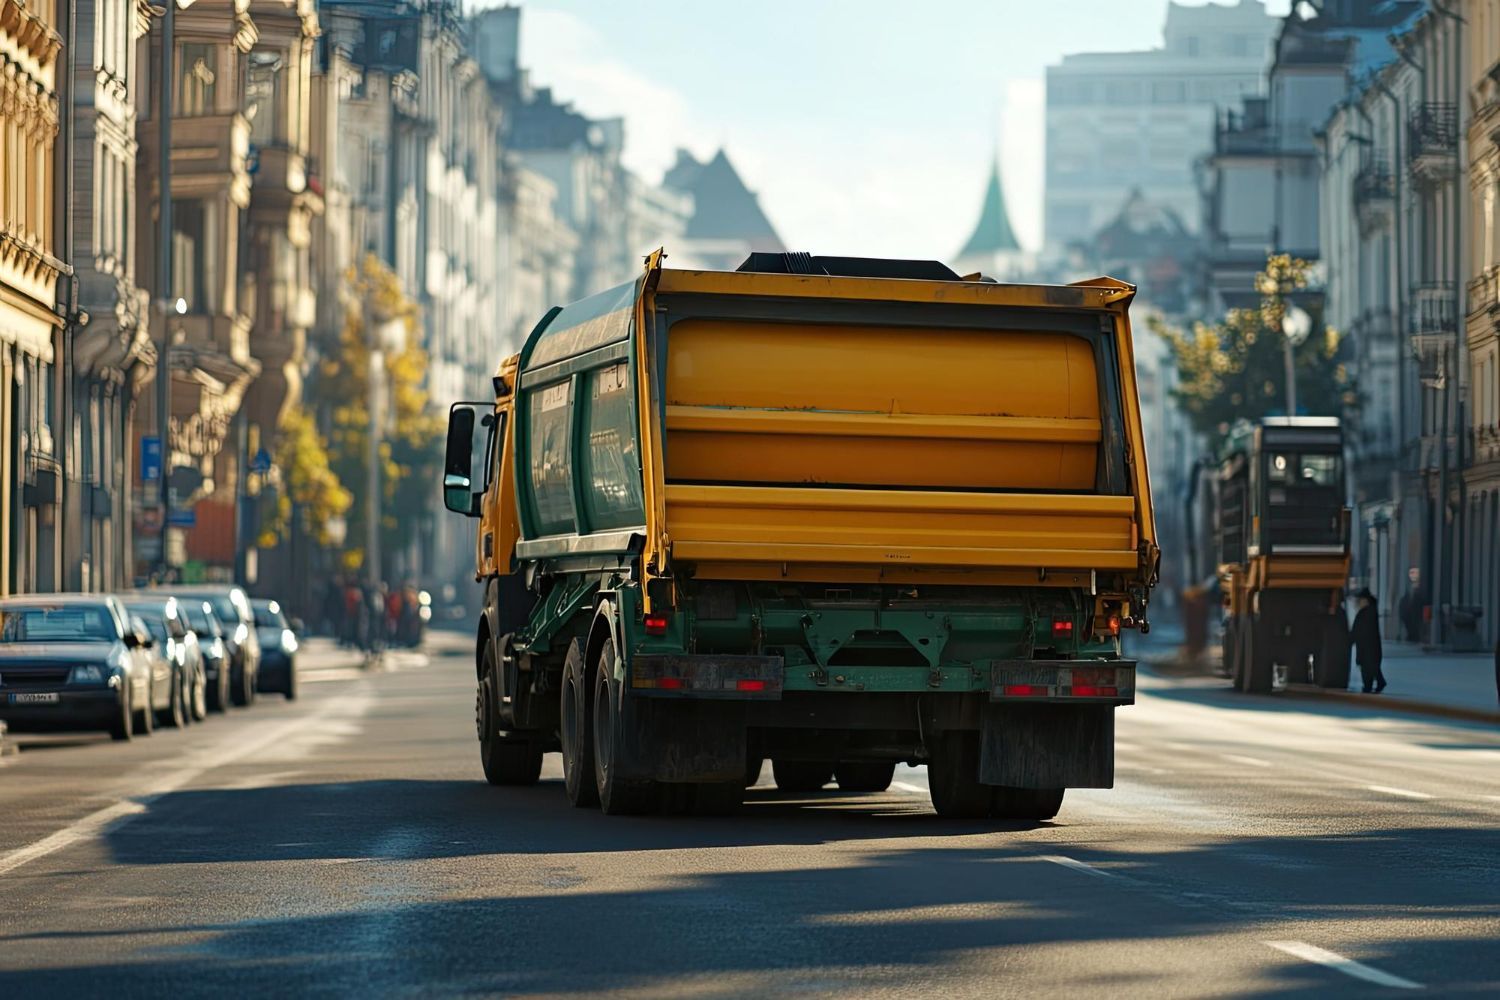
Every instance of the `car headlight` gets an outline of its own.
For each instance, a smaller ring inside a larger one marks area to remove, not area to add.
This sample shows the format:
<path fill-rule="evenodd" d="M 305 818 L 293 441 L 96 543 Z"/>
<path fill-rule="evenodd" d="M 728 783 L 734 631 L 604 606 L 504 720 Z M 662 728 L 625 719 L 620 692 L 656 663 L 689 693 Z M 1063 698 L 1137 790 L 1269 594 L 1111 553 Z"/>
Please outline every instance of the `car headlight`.
<path fill-rule="evenodd" d="M 222 637 L 215 636 L 208 648 L 210 658 L 217 659 L 222 659 L 225 655 L 225 646 Z"/>
<path fill-rule="evenodd" d="M 106 677 L 106 671 L 103 666 L 92 665 L 79 665 L 72 667 L 69 676 L 69 683 L 76 684 L 104 684 Z"/>
<path fill-rule="evenodd" d="M 233 634 L 233 641 L 238 645 L 242 645 L 246 641 L 248 634 L 248 630 L 245 624 L 242 622 L 237 625 Z"/>
<path fill-rule="evenodd" d="M 298 647 L 298 643 L 294 633 L 289 629 L 283 629 L 281 636 L 281 647 L 284 652 L 288 653 L 292 653 L 296 651 Z"/>

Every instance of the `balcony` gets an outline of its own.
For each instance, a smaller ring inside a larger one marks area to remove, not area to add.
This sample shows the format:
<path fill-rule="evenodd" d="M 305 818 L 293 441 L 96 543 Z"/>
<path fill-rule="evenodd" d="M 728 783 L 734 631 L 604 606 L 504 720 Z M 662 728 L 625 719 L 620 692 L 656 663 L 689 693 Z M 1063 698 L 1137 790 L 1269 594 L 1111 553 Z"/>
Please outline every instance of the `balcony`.
<path fill-rule="evenodd" d="M 1451 282 L 1430 282 L 1413 287 L 1409 321 L 1412 355 L 1418 363 L 1419 378 L 1430 384 L 1440 384 L 1446 375 L 1448 367 L 1447 361 L 1454 346 L 1458 325 L 1455 289 Z"/>
<path fill-rule="evenodd" d="M 1414 107 L 1409 115 L 1407 125 L 1408 161 L 1414 177 L 1430 183 L 1448 179 L 1455 169 L 1458 132 L 1458 118 L 1456 105 L 1445 102 L 1426 102 Z"/>
<path fill-rule="evenodd" d="M 1468 283 L 1468 296 L 1469 316 L 1471 320 L 1484 318 L 1488 314 L 1493 318 L 1496 328 L 1500 328 L 1500 286 L 1500 265 L 1490 265 Z"/>
<path fill-rule="evenodd" d="M 1390 200 L 1394 194 L 1394 178 L 1392 173 L 1384 164 L 1370 164 L 1361 168 L 1354 180 L 1354 196 L 1357 206 L 1368 202 Z"/>

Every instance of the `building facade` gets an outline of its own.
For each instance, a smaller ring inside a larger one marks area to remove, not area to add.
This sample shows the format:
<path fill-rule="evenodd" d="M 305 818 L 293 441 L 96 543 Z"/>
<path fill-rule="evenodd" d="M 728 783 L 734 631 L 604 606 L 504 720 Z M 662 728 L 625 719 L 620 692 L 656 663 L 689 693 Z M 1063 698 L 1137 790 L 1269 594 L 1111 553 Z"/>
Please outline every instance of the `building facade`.
<path fill-rule="evenodd" d="M 0 296 L 0 593 L 53 589 L 61 583 L 61 450 L 65 428 L 58 421 L 64 358 L 60 287 L 69 270 L 60 257 L 62 207 L 58 181 L 63 166 L 58 160 L 60 98 L 66 71 L 58 3 L 0 2 L 0 142 Z"/>
<path fill-rule="evenodd" d="M 1168 3 L 1163 46 L 1149 51 L 1068 55 L 1046 71 L 1045 245 L 1050 256 L 1061 256 L 1072 242 L 1084 240 L 1104 226 L 1129 192 L 1137 189 L 1195 227 L 1198 213 L 1192 173 L 1195 161 L 1209 150 L 1217 112 L 1263 92 L 1270 45 L 1277 23 L 1258 0 L 1239 0 L 1229 5 Z"/>

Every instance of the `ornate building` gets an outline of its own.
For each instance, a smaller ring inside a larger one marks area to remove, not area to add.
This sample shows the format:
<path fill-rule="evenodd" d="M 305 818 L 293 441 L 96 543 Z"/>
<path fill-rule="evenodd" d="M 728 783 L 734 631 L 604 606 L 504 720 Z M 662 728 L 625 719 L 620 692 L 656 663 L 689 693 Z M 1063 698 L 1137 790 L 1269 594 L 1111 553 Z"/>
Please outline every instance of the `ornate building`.
<path fill-rule="evenodd" d="M 56 424 L 62 357 L 59 281 L 68 270 L 60 258 L 56 146 L 59 129 L 59 89 L 65 68 L 54 0 L 0 0 L 0 183 L 0 593 L 56 589 L 61 577 L 59 500 L 61 495 L 59 451 L 62 428 Z"/>

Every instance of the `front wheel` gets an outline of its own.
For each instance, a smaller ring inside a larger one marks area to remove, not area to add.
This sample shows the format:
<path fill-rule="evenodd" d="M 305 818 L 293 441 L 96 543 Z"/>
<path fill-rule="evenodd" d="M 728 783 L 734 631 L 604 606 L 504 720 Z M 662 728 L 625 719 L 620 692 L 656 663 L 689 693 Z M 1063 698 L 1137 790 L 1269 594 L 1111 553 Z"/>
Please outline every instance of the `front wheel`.
<path fill-rule="evenodd" d="M 170 694 L 168 706 L 160 712 L 156 720 L 159 724 L 168 728 L 181 729 L 187 725 L 183 675 L 175 667 L 169 677 Z"/>
<path fill-rule="evenodd" d="M 1243 624 L 1241 654 L 1243 662 L 1241 691 L 1254 694 L 1271 694 L 1273 687 L 1273 653 L 1270 640 L 1270 629 L 1263 619 L 1256 617 L 1248 617 Z"/>
<path fill-rule="evenodd" d="M 194 677 L 190 690 L 191 696 L 189 701 L 192 721 L 199 722 L 206 720 L 208 712 L 207 683 L 206 676 L 200 666 Z"/>
<path fill-rule="evenodd" d="M 576 639 L 570 645 L 565 659 L 560 692 L 560 740 L 562 752 L 565 789 L 570 802 L 579 809 L 598 805 L 598 791 L 594 777 L 595 765 L 589 702 L 591 693 L 588 685 L 582 651 Z"/>
<path fill-rule="evenodd" d="M 895 762 L 878 762 L 848 763 L 842 762 L 837 765 L 835 774 L 840 790 L 858 793 L 883 792 L 889 788 L 894 776 Z"/>
<path fill-rule="evenodd" d="M 134 715 L 130 695 L 130 686 L 128 681 L 122 687 L 118 712 L 110 727 L 109 731 L 112 739 L 116 741 L 131 741 L 134 734 Z"/>
<path fill-rule="evenodd" d="M 657 805 L 657 788 L 653 781 L 628 781 L 619 777 L 616 765 L 620 758 L 624 733 L 621 716 L 620 692 L 617 685 L 611 685 L 615 655 L 613 639 L 604 642 L 596 665 L 593 704 L 593 737 L 595 790 L 601 809 L 606 815 L 636 815 L 654 811 Z"/>

